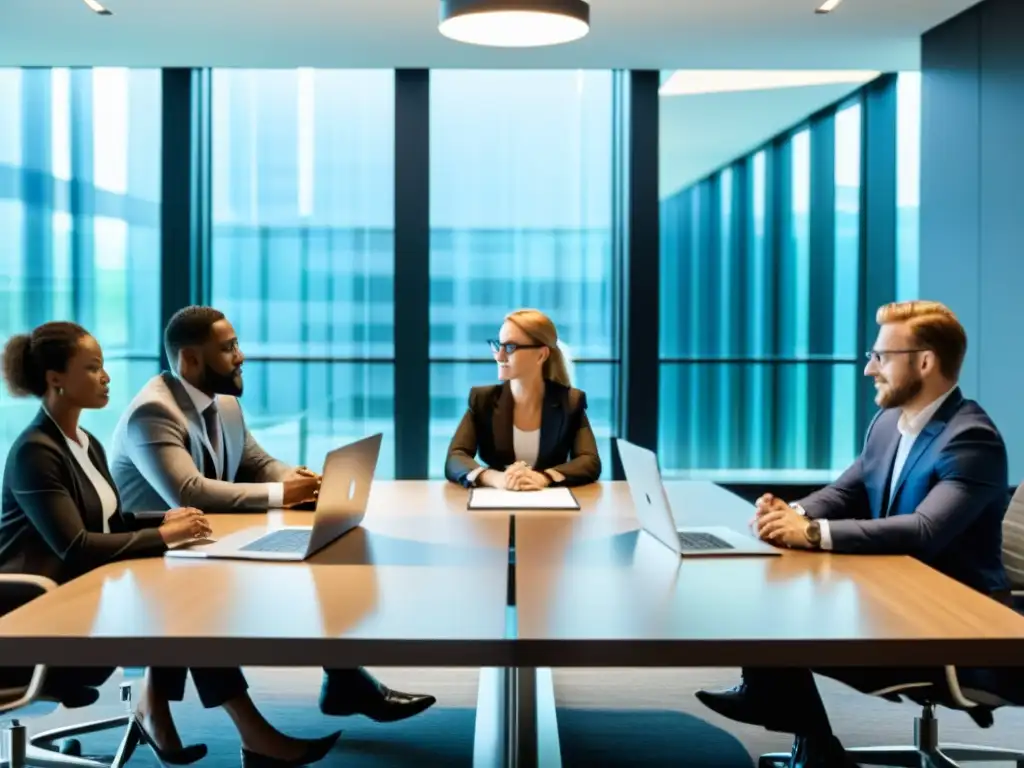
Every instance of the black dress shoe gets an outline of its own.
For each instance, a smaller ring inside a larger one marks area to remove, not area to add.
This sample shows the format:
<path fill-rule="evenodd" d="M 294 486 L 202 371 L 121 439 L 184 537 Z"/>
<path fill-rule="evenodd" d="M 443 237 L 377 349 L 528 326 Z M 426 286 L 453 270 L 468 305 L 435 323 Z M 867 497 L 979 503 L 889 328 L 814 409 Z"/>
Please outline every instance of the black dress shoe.
<path fill-rule="evenodd" d="M 330 691 L 330 686 L 325 684 L 322 690 L 320 701 L 320 709 L 323 714 L 334 716 L 348 716 L 361 714 L 377 722 L 385 723 L 399 721 L 421 713 L 436 703 L 436 698 L 431 695 L 405 693 L 393 690 L 377 682 L 371 689 L 356 692 L 352 691 L 336 692 Z"/>
<path fill-rule="evenodd" d="M 318 762 L 328 754 L 342 733 L 339 731 L 322 738 L 310 741 L 304 753 L 299 757 L 292 760 L 286 760 L 256 753 L 244 748 L 241 749 L 241 768 L 294 768 Z"/>
<path fill-rule="evenodd" d="M 160 762 L 165 765 L 179 766 L 192 764 L 206 756 L 208 750 L 206 744 L 197 744 L 186 746 L 177 750 L 169 750 L 161 749 L 153 738 L 144 727 L 139 717 L 134 716 L 131 726 L 136 732 L 140 741 L 148 746 Z"/>
<path fill-rule="evenodd" d="M 721 691 L 712 691 L 700 690 L 695 693 L 696 698 L 707 707 L 718 714 L 737 722 L 763 726 L 767 717 L 766 709 L 752 694 L 746 683 L 742 683 L 732 688 Z"/>
<path fill-rule="evenodd" d="M 794 741 L 791 760 L 789 768 L 858 768 L 857 764 L 847 756 L 844 748 L 837 738 L 833 736 L 826 737 L 797 737 Z"/>

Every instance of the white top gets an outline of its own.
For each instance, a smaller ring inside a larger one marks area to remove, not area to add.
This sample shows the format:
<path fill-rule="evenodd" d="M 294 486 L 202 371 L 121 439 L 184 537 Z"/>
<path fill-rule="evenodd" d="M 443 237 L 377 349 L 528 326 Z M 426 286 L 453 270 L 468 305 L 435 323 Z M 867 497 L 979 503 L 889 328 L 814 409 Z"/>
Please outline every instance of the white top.
<path fill-rule="evenodd" d="M 176 376 L 190 398 L 199 416 L 208 448 L 213 455 L 211 436 L 207 432 L 204 414 L 207 409 L 215 400 L 192 385 L 183 378 Z M 268 507 L 273 508 L 283 507 L 284 488 L 283 483 L 277 482 L 265 483 L 268 496 Z M 220 455 L 214 457 L 219 476 L 224 476 L 225 473 L 220 465 L 222 461 L 226 461 L 226 446 L 223 439 L 223 430 L 220 413 L 218 409 L 217 425 L 220 430 L 220 443 L 223 449 Z"/>
<path fill-rule="evenodd" d="M 76 433 L 77 441 L 68 437 L 61 431 L 62 435 L 74 458 L 96 491 L 102 505 L 103 533 L 110 533 L 109 520 L 117 510 L 118 499 L 115 491 L 93 462 L 88 451 L 90 443 L 88 436 L 79 426 Z M 60 431 L 59 426 L 47 410 L 47 414 Z"/>
<path fill-rule="evenodd" d="M 540 429 L 529 431 L 525 431 L 513 426 L 513 449 L 516 461 L 524 462 L 531 470 L 538 460 L 540 447 Z M 474 484 L 477 479 L 487 468 L 479 465 L 467 475 L 467 483 Z"/>
<path fill-rule="evenodd" d="M 529 431 L 520 430 L 519 428 L 513 426 L 513 441 L 514 453 L 517 461 L 521 461 L 532 468 L 536 463 L 539 455 L 540 445 L 540 429 Z"/>
<path fill-rule="evenodd" d="M 901 435 L 894 461 L 892 474 L 889 487 L 887 491 L 887 505 L 891 500 L 891 496 L 901 474 L 907 458 L 918 436 L 953 391 L 952 388 L 925 407 L 912 418 L 908 418 L 905 411 L 901 413 L 897 426 Z M 820 520 L 821 550 L 832 550 L 832 541 L 828 520 Z M 798 505 L 793 505 L 801 514 L 805 514 L 804 510 Z"/>

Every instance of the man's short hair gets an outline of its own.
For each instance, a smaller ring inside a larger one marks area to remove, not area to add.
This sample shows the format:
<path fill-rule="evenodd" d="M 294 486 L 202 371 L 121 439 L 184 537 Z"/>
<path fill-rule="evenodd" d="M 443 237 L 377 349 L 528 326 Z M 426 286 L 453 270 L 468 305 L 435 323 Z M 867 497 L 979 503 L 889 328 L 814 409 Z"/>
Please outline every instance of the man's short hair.
<path fill-rule="evenodd" d="M 202 345 L 210 338 L 212 327 L 215 323 L 225 318 L 223 313 L 211 307 L 203 306 L 190 306 L 177 311 L 172 317 L 165 328 L 164 335 L 165 350 L 171 367 L 176 370 L 180 351 L 185 347 Z"/>
<path fill-rule="evenodd" d="M 954 382 L 958 379 L 967 348 L 966 332 L 956 316 L 947 306 L 935 301 L 907 301 L 884 305 L 877 310 L 876 318 L 877 324 L 904 323 L 908 324 L 915 340 L 915 346 L 932 351 L 938 359 L 940 370 L 946 379 Z"/>

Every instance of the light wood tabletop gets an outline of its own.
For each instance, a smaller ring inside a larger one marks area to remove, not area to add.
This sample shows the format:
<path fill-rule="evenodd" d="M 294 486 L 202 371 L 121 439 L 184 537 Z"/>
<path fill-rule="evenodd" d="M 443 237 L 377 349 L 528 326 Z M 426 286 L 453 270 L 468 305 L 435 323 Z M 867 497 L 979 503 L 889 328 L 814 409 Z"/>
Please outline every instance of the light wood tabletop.
<path fill-rule="evenodd" d="M 742 664 L 789 665 L 1024 664 L 1024 617 L 908 557 L 847 556 L 786 550 L 778 557 L 681 558 L 639 529 L 626 484 L 605 484 L 592 498 L 578 493 L 584 511 L 573 516 L 515 516 L 516 591 L 518 652 L 523 663 L 556 666 L 730 666 Z M 665 484 L 679 525 L 723 525 L 743 532 L 754 510 L 751 504 L 709 483 L 689 482 Z"/>
<path fill-rule="evenodd" d="M 363 524 L 303 564 L 229 560 L 138 559 L 111 564 L 75 580 L 0 619 L 0 657 L 10 664 L 75 662 L 88 665 L 319 665 L 408 664 L 420 666 L 500 666 L 510 659 L 510 643 L 506 641 L 509 517 L 506 513 L 452 514 L 459 502 L 438 483 L 378 483 Z M 287 525 L 310 525 L 311 512 L 271 512 L 260 514 L 209 515 L 215 538 L 247 529 L 259 531 Z"/>
<path fill-rule="evenodd" d="M 821 665 L 935 663 L 1020 663 L 1024 658 L 1024 618 L 906 557 L 850 557 L 786 551 L 781 557 L 681 559 L 640 531 L 626 484 L 608 483 L 573 489 L 582 506 L 578 512 L 515 512 L 516 636 L 506 626 L 510 516 L 505 512 L 467 510 L 467 490 L 442 482 L 376 482 L 363 525 L 305 563 L 147 559 L 112 564 L 67 584 L 0 620 L 0 655 L 10 664 L 65 663 L 141 666 L 151 664 L 307 666 L 330 665 L 489 666 L 728 666 L 745 663 Z M 679 524 L 724 525 L 743 531 L 754 507 L 709 482 L 685 481 L 666 484 Z M 311 512 L 211 515 L 215 535 L 311 523 Z"/>

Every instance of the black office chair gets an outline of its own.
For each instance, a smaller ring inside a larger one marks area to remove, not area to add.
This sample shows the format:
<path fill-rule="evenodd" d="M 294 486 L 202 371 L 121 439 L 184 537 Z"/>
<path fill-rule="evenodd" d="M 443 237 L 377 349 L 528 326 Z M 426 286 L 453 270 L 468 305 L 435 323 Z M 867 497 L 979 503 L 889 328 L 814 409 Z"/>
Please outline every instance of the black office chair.
<path fill-rule="evenodd" d="M 943 683 L 917 683 L 894 687 L 872 694 L 897 702 L 905 700 L 913 701 L 922 707 L 922 714 L 915 719 L 914 744 L 909 746 L 849 748 L 845 751 L 851 759 L 863 765 L 906 766 L 910 768 L 957 768 L 959 763 L 980 762 L 1014 762 L 1018 768 L 1024 768 L 1024 751 L 969 745 L 939 743 L 938 724 L 934 711 L 936 706 L 965 711 L 982 729 L 993 725 L 993 712 L 997 707 L 1014 705 L 991 691 L 970 687 L 970 683 L 962 683 L 955 667 L 947 666 Z M 1024 599 L 1024 485 L 1020 485 L 1013 496 L 1003 523 L 1003 561 L 1011 582 L 1016 609 L 1020 612 Z M 776 753 L 763 755 L 759 761 L 759 768 L 771 768 L 788 763 L 789 754 Z"/>
<path fill-rule="evenodd" d="M 941 706 L 966 712 L 982 729 L 993 725 L 993 709 L 1012 704 L 988 692 L 961 687 L 955 667 L 946 666 L 945 680 L 940 684 L 916 682 L 871 693 L 894 702 L 911 701 L 922 707 L 922 712 L 915 720 L 914 745 L 848 748 L 845 753 L 859 765 L 902 766 L 909 768 L 958 768 L 961 762 L 1008 762 L 1024 768 L 1024 751 L 960 744 L 940 744 L 935 707 Z M 763 754 L 759 759 L 759 768 L 777 768 L 788 763 L 791 755 L 782 753 Z"/>
<path fill-rule="evenodd" d="M 27 686 L 0 690 L 0 768 L 122 768 L 137 744 L 130 714 L 52 729 L 28 738 L 23 724 L 11 716 L 30 717 L 48 714 L 59 707 L 59 703 L 42 695 L 47 672 L 45 665 L 37 665 Z M 56 587 L 55 583 L 43 577 L 17 574 L 0 574 L 0 616 L 10 612 Z M 82 756 L 80 744 L 75 737 L 111 729 L 124 729 L 125 733 L 115 756 Z M 122 684 L 122 699 L 130 702 L 130 683 Z"/>

